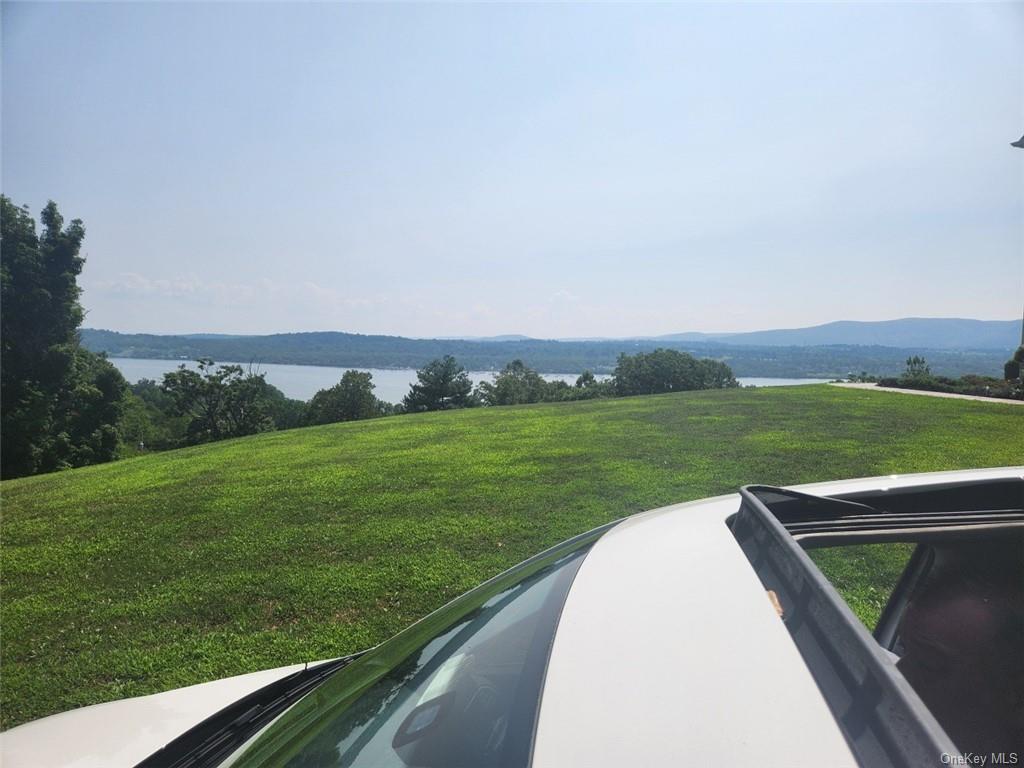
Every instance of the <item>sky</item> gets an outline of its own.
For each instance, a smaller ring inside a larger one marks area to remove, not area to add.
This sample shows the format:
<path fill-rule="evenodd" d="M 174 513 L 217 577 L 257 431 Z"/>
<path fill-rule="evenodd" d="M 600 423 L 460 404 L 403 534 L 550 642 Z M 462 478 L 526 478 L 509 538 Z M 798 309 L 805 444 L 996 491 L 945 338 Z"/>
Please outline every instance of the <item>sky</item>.
<path fill-rule="evenodd" d="M 326 330 L 417 336 L 524 334 L 540 337 L 629 336 L 695 331 L 738 331 L 914 316 L 1013 319 L 1024 305 L 1024 151 L 1008 146 L 1024 132 L 1024 4 L 486 4 L 4 3 L 2 7 L 2 107 L 0 184 L 5 195 L 37 214 L 49 198 L 86 226 L 83 296 L 87 327 L 150 333 L 262 333 Z"/>

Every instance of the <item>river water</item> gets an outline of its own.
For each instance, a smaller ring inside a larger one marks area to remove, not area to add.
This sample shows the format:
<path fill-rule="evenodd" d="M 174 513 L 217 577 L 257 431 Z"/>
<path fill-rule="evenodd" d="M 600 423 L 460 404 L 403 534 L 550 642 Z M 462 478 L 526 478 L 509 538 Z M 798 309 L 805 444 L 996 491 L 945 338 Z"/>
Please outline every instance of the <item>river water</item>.
<path fill-rule="evenodd" d="M 287 397 L 308 401 L 318 390 L 330 387 L 337 383 L 347 369 L 339 367 L 274 364 L 264 364 L 251 367 L 254 372 L 265 373 L 267 382 L 281 390 Z M 408 392 L 411 384 L 416 381 L 416 371 L 412 369 L 384 369 L 362 368 L 357 370 L 370 371 L 375 385 L 375 395 L 386 402 L 399 403 Z M 195 362 L 158 359 L 110 358 L 111 362 L 117 367 L 129 382 L 134 383 L 144 378 L 160 381 L 164 373 L 172 371 L 182 364 L 194 369 Z M 826 382 L 822 379 L 738 378 L 740 384 L 759 386 L 783 386 Z M 548 380 L 561 380 L 571 383 L 575 382 L 579 373 L 546 373 L 542 376 Z M 474 384 L 491 378 L 493 372 L 468 372 Z M 239 364 L 245 369 L 249 368 L 248 364 Z M 608 378 L 598 374 L 597 379 Z"/>

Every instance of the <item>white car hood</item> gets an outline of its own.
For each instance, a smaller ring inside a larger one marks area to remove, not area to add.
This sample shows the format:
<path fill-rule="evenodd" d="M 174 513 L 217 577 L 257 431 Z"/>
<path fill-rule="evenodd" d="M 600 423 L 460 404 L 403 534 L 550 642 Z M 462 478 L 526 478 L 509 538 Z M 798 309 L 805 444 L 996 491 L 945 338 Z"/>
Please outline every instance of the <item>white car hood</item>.
<path fill-rule="evenodd" d="M 44 718 L 14 728 L 0 735 L 0 764 L 6 768 L 116 768 L 133 766 L 224 707 L 262 687 L 304 668 L 305 663 L 242 675 L 147 696 L 126 699 L 82 708 Z"/>

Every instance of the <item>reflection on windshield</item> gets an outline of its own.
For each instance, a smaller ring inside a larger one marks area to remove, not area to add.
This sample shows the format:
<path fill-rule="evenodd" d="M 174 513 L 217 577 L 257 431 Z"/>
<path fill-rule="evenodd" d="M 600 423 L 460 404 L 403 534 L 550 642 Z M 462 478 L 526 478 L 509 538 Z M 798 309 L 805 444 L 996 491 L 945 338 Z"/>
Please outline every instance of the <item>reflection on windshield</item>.
<path fill-rule="evenodd" d="M 567 552 L 556 553 L 531 567 L 522 567 L 472 592 L 354 662 L 300 702 L 241 756 L 235 766 L 287 765 L 296 768 L 311 766 L 478 768 L 528 765 L 543 675 L 561 607 L 576 572 L 593 536 Z"/>

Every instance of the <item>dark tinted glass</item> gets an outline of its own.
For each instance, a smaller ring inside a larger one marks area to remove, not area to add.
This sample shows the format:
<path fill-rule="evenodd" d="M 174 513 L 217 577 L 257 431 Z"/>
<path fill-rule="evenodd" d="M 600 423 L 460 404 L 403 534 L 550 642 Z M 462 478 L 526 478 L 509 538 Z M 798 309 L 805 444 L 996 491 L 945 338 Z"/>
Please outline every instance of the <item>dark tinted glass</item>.
<path fill-rule="evenodd" d="M 1019 536 L 1007 536 L 1001 540 L 935 545 L 933 564 L 913 590 L 900 621 L 895 651 L 899 657 L 897 667 L 964 754 L 1004 756 L 1002 762 L 990 758 L 989 765 L 1024 759 L 1024 540 Z"/>

